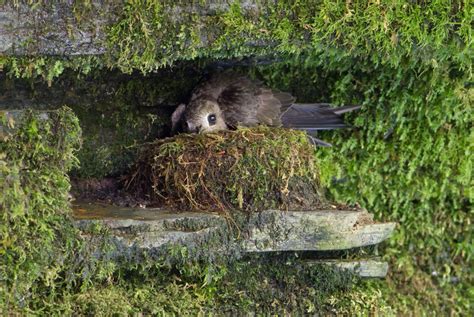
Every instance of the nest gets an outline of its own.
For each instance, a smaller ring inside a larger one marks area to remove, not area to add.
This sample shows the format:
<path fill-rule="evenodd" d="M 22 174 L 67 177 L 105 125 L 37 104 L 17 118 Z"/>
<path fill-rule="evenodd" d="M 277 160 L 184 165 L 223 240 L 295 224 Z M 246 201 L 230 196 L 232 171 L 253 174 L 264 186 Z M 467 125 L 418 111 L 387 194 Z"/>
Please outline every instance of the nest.
<path fill-rule="evenodd" d="M 233 131 L 228 131 L 217 134 L 203 134 L 197 135 L 181 134 L 172 138 L 164 139 L 143 145 L 140 151 L 138 160 L 126 181 L 126 189 L 141 196 L 145 196 L 155 204 L 165 204 L 181 210 L 231 210 L 256 211 L 271 208 L 301 210 L 318 208 L 324 202 L 320 183 L 318 166 L 314 154 L 315 148 L 308 141 L 304 132 L 280 128 L 263 127 L 243 128 Z"/>

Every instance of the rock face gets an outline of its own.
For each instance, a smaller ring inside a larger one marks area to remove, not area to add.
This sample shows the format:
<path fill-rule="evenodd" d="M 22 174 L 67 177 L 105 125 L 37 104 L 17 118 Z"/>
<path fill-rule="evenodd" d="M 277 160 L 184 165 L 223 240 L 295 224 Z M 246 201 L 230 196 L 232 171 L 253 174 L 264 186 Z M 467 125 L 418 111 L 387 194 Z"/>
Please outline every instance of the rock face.
<path fill-rule="evenodd" d="M 375 223 L 370 214 L 363 210 L 353 211 L 330 210 L 302 211 L 298 212 L 270 210 L 250 215 L 241 228 L 238 236 L 230 237 L 228 230 L 228 219 L 215 213 L 183 212 L 175 212 L 161 209 L 125 208 L 103 205 L 78 203 L 74 207 L 74 217 L 79 228 L 85 228 L 97 222 L 109 229 L 115 243 L 123 253 L 141 252 L 145 250 L 154 254 L 166 252 L 172 246 L 196 247 L 209 249 L 208 241 L 212 241 L 213 252 L 229 252 L 232 247 L 237 253 L 289 251 L 335 251 L 377 244 L 388 238 L 395 228 L 395 223 Z M 348 262 L 328 260 L 317 263 L 327 263 L 343 269 L 348 269 L 364 277 L 384 277 L 388 268 L 387 263 L 376 260 L 361 260 Z"/>
<path fill-rule="evenodd" d="M 113 13 L 117 5 L 107 1 L 91 1 L 90 7 L 80 7 L 70 1 L 36 5 L 16 4 L 5 4 L 0 6 L 0 54 L 9 55 L 91 55 L 102 54 L 106 51 L 103 45 L 105 37 L 105 29 L 116 17 Z"/>

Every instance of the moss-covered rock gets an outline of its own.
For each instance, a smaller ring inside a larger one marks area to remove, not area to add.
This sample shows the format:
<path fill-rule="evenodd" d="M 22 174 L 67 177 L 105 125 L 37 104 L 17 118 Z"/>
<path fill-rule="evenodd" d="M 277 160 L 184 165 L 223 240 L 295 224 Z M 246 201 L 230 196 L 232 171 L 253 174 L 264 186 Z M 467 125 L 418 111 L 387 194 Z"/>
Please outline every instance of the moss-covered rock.
<path fill-rule="evenodd" d="M 420 65 L 442 65 L 453 59 L 464 70 L 472 71 L 472 37 L 471 33 L 472 9 L 468 2 L 451 3 L 414 1 L 342 2 L 323 1 L 316 3 L 310 0 L 293 2 L 255 1 L 203 1 L 181 2 L 164 0 L 160 1 L 129 1 L 122 3 L 92 1 L 53 4 L 36 2 L 30 4 L 12 3 L 3 6 L 4 18 L 0 22 L 9 32 L 5 32 L 0 39 L 4 44 L 4 53 L 38 57 L 10 58 L 0 58 L 0 65 L 17 76 L 42 76 L 49 81 L 61 74 L 64 69 L 71 68 L 79 72 L 88 72 L 93 68 L 109 66 L 128 73 L 137 70 L 147 73 L 182 60 L 201 58 L 238 58 L 248 56 L 262 56 L 291 57 L 326 53 L 334 57 L 339 56 L 368 57 L 375 64 L 399 65 L 408 56 L 417 60 Z M 46 57 L 44 56 L 81 56 L 71 59 Z M 30 24 L 25 22 L 30 20 L 38 21 Z M 94 57 L 83 57 L 92 53 Z"/>
<path fill-rule="evenodd" d="M 59 56 L 0 57 L 0 68 L 11 77 L 41 78 L 52 85 L 60 83 L 59 78 L 68 68 L 83 76 L 95 69 L 105 70 L 105 65 L 126 72 L 138 70 L 148 74 L 156 69 L 183 59 L 194 59 L 201 56 L 216 59 L 247 56 L 273 56 L 284 63 L 254 67 L 248 70 L 272 87 L 292 92 L 301 101 L 327 101 L 335 103 L 362 103 L 363 107 L 354 123 L 357 132 L 341 131 L 323 136 L 336 146 L 332 149 L 318 151 L 320 168 L 333 168 L 338 179 L 330 185 L 330 193 L 339 200 L 360 203 L 381 218 L 400 221 L 396 235 L 384 250 L 394 269 L 387 282 L 364 282 L 351 291 L 328 298 L 334 311 L 344 314 L 433 314 L 472 315 L 472 204 L 472 53 L 472 4 L 466 1 L 448 3 L 436 1 L 386 1 L 370 2 L 305 1 L 272 3 L 260 2 L 262 6 L 253 12 L 249 1 L 234 4 L 202 18 L 193 11 L 177 11 L 182 18 L 181 23 L 169 23 L 174 18 L 165 9 L 175 10 L 178 5 L 131 2 L 124 4 L 102 40 L 107 48 L 107 55 L 70 58 Z M 249 290 L 227 287 L 237 282 L 222 279 L 220 274 L 208 274 L 217 278 L 203 286 L 203 271 L 195 275 L 178 274 L 176 278 L 160 285 L 164 278 L 152 274 L 149 265 L 137 274 L 124 271 L 109 283 L 99 283 L 81 293 L 66 292 L 61 301 L 48 300 L 44 292 L 34 308 L 44 313 L 46 304 L 66 312 L 101 313 L 112 307 L 125 314 L 142 311 L 151 313 L 192 311 L 196 313 L 215 302 L 216 290 L 222 290 L 222 302 L 236 299 L 236 308 L 248 303 L 259 305 L 264 300 L 248 299 Z M 24 203 L 20 173 L 24 172 L 19 166 L 3 169 L 11 176 L 4 186 L 12 186 L 4 201 L 11 200 L 20 206 Z M 268 269 L 256 273 L 255 288 L 264 288 L 263 277 Z M 86 1 L 85 12 L 95 13 Z M 287 273 L 280 264 L 279 278 Z M 270 284 L 279 284 L 282 279 L 270 279 Z M 42 4 L 35 2 L 32 9 L 39 9 Z M 211 36 L 204 36 L 209 28 Z M 240 272 L 247 272 L 245 265 Z"/>
<path fill-rule="evenodd" d="M 2 287 L 0 287 L 0 307 L 5 308 L 11 307 L 13 311 L 31 301 L 32 294 L 43 292 L 52 296 L 55 290 L 50 288 L 61 279 L 60 285 L 67 279 L 75 279 L 62 270 L 64 262 L 68 262 L 72 254 L 72 247 L 76 245 L 76 233 L 69 218 L 70 212 L 68 199 L 70 186 L 67 173 L 77 161 L 74 155 L 80 145 L 80 130 L 78 121 L 69 108 L 64 108 L 56 112 L 50 112 L 39 116 L 30 111 L 25 113 L 18 121 L 2 113 L 2 124 L 15 129 L 13 133 L 6 133 L 0 143 L 0 207 L 1 213 L 0 232 L 1 250 L 0 271 Z"/>

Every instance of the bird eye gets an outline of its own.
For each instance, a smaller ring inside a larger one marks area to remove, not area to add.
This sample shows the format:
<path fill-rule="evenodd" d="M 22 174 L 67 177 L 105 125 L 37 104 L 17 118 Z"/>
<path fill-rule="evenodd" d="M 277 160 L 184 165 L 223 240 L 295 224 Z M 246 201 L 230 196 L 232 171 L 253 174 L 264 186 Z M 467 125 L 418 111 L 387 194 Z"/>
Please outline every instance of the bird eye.
<path fill-rule="evenodd" d="M 207 118 L 208 120 L 210 126 L 211 124 L 211 126 L 216 124 L 216 115 L 214 114 L 210 114 L 210 116 L 209 114 Z"/>

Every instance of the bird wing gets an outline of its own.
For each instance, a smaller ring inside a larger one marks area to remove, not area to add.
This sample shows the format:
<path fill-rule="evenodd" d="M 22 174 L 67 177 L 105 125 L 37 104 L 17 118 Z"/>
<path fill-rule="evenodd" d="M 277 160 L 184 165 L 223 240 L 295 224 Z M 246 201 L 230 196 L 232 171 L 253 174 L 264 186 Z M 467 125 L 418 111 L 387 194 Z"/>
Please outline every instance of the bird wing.
<path fill-rule="evenodd" d="M 235 127 L 239 125 L 248 126 L 254 126 L 258 124 L 259 120 L 257 116 L 259 107 L 258 100 L 255 95 L 258 89 L 255 83 L 246 77 L 234 74 L 225 73 L 219 77 L 220 83 L 225 85 L 217 98 L 218 103 L 225 116 L 226 123 L 231 126 Z"/>
<path fill-rule="evenodd" d="M 281 92 L 267 88 L 259 81 L 252 80 L 247 77 L 233 73 L 225 73 L 218 76 L 213 79 L 213 86 L 223 87 L 217 98 L 219 105 L 225 114 L 226 119 L 226 123 L 232 126 L 242 125 L 247 126 L 253 126 L 259 124 L 263 124 L 273 126 L 278 126 L 282 124 L 280 118 L 282 110 L 286 110 L 296 99 L 290 94 Z"/>
<path fill-rule="evenodd" d="M 280 118 L 282 111 L 286 110 L 296 99 L 290 94 L 277 91 L 264 87 L 260 87 L 258 92 L 255 97 L 258 101 L 257 118 L 259 122 L 267 125 L 274 126 L 280 126 L 282 122 Z"/>

